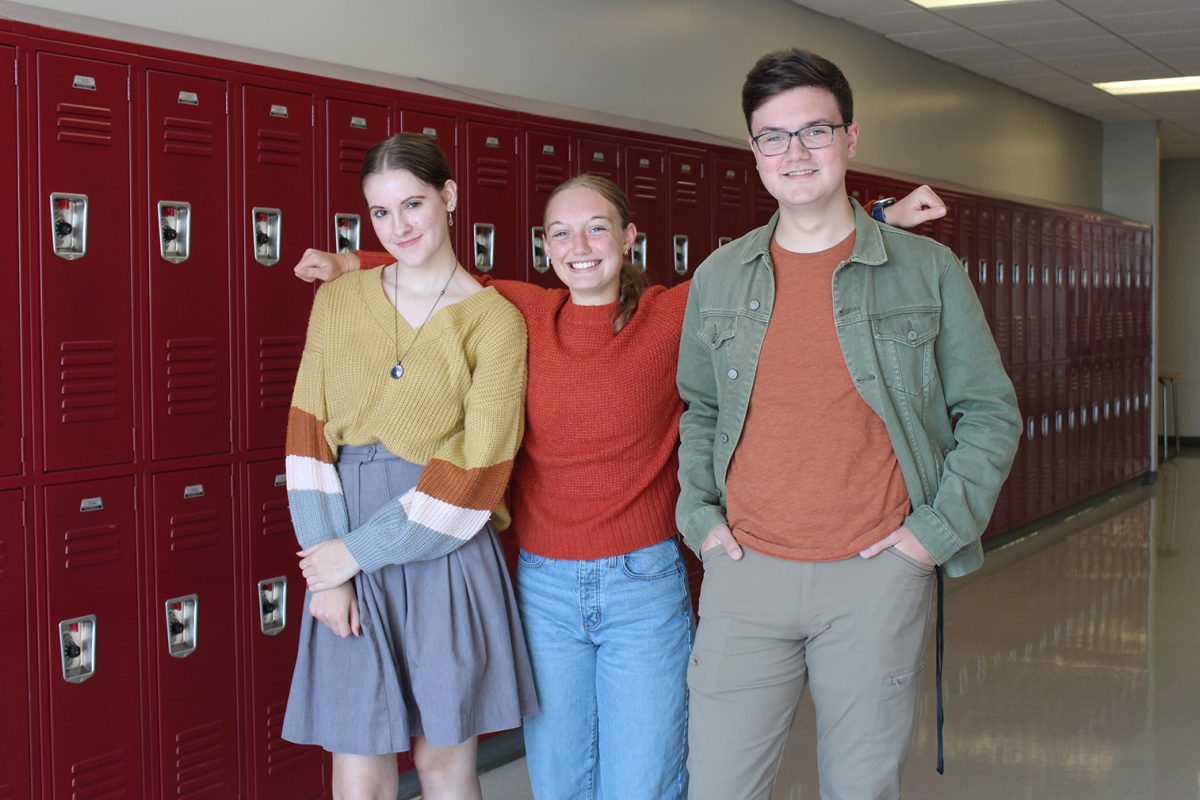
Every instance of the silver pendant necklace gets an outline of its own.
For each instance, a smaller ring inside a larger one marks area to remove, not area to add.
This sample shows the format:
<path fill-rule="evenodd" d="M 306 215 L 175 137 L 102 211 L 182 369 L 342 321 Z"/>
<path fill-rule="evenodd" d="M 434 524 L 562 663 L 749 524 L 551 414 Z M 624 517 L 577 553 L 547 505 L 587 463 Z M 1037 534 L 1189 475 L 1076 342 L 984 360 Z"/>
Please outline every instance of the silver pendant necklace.
<path fill-rule="evenodd" d="M 405 373 L 403 361 L 412 349 L 424 326 L 430 318 L 447 289 L 457 270 L 457 263 L 452 269 L 447 279 L 422 323 L 417 327 L 412 340 L 402 354 L 400 353 L 399 330 L 399 323 L 400 313 L 398 305 L 399 284 L 398 277 L 398 263 L 393 275 L 394 282 L 393 303 L 395 315 L 394 320 L 394 339 L 397 357 L 395 365 L 390 369 L 389 376 L 394 380 L 400 379 Z"/>

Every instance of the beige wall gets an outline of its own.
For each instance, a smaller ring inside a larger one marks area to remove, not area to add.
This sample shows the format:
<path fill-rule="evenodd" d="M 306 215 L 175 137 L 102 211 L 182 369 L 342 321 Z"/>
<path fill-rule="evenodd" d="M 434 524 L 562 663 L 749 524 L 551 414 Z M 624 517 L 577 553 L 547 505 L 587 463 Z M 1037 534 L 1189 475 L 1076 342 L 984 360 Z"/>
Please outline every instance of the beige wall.
<path fill-rule="evenodd" d="M 126 39 L 137 38 L 127 30 L 54 16 L 64 12 L 380 72 L 424 78 L 695 129 L 740 140 L 746 135 L 738 104 L 741 79 L 760 53 L 786 46 L 806 46 L 837 61 L 857 91 L 857 115 L 864 129 L 858 157 L 859 165 L 949 182 L 990 192 L 1098 208 L 1102 201 L 1102 125 L 894 44 L 881 37 L 803 9 L 786 0 L 514 0 L 342 0 L 318 3 L 301 0 L 214 0 L 166 4 L 144 0 L 40 0 L 36 6 L 0 1 L 0 16 L 48 15 L 48 23 Z"/>
<path fill-rule="evenodd" d="M 1200 159 L 1172 159 L 1162 161 L 1161 222 L 1159 248 L 1159 321 L 1160 339 L 1158 345 L 1160 371 L 1182 372 L 1183 378 L 1179 384 L 1180 398 L 1180 429 L 1183 436 L 1200 437 L 1200 315 L 1196 312 L 1200 301 L 1200 237 L 1197 233 L 1197 222 L 1200 218 Z"/>

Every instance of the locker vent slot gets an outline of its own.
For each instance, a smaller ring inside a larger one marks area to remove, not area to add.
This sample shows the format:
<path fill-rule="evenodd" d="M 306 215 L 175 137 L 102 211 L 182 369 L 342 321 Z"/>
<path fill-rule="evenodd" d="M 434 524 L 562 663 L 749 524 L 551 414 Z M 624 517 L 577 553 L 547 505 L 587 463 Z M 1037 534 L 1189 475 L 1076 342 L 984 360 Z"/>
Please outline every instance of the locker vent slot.
<path fill-rule="evenodd" d="M 120 534 L 120 526 L 113 523 L 65 531 L 64 537 L 64 552 L 65 558 L 64 565 L 66 569 L 83 568 L 118 561 L 121 557 Z"/>
<path fill-rule="evenodd" d="M 261 337 L 259 344 L 259 407 L 264 409 L 269 408 L 286 408 L 290 406 L 292 392 L 303 348 L 303 339 L 298 336 L 281 336 L 277 337 Z"/>
<path fill-rule="evenodd" d="M 128 773 L 127 754 L 124 750 L 117 750 L 72 764 L 70 768 L 72 791 L 72 800 L 82 800 L 93 798 L 125 797 L 133 795 L 133 787 L 127 786 L 126 777 Z"/>
<path fill-rule="evenodd" d="M 58 103 L 57 108 L 58 141 L 97 145 L 111 145 L 113 141 L 112 130 L 113 111 L 109 108 L 68 103 Z"/>
<path fill-rule="evenodd" d="M 227 750 L 222 722 L 218 720 L 210 723 L 177 733 L 175 737 L 175 775 L 177 788 L 174 796 L 181 799 L 218 796 L 225 793 L 220 791 L 225 785 L 229 772 L 224 757 Z"/>
<path fill-rule="evenodd" d="M 214 124 L 206 120 L 198 120 L 169 116 L 162 119 L 163 131 L 163 149 L 164 153 L 204 157 L 210 157 L 215 154 L 214 143 Z"/>
<path fill-rule="evenodd" d="M 172 515 L 169 520 L 170 530 L 169 537 L 171 552 L 177 552 L 206 547 L 218 543 L 220 536 L 219 513 L 215 510 L 203 511 Z"/>
<path fill-rule="evenodd" d="M 479 158 L 476 162 L 476 185 L 499 188 L 508 188 L 511 183 L 511 175 L 507 161 L 501 159 Z"/>
<path fill-rule="evenodd" d="M 743 207 L 742 188 L 738 186 L 723 185 L 720 189 L 719 202 L 721 207 L 736 210 Z"/>
<path fill-rule="evenodd" d="M 116 343 L 110 340 L 94 340 L 90 341 L 63 341 L 60 346 L 60 387 L 62 423 L 92 422 L 117 418 Z"/>
<path fill-rule="evenodd" d="M 699 195 L 696 182 L 690 181 L 686 181 L 680 180 L 675 182 L 675 203 L 683 205 L 694 206 L 698 204 L 699 200 Z"/>
<path fill-rule="evenodd" d="M 286 499 L 281 499 L 264 502 L 261 507 L 261 535 L 266 536 L 277 536 L 292 537 L 294 533 L 291 523 L 290 511 Z"/>
<path fill-rule="evenodd" d="M 567 176 L 566 171 L 559 165 L 539 164 L 534 166 L 534 190 L 539 193 L 549 193 L 560 184 L 566 180 Z"/>
<path fill-rule="evenodd" d="M 167 416 L 177 416 L 215 412 L 217 377 L 216 342 L 211 338 L 190 338 L 186 339 L 169 339 L 166 345 L 165 366 L 167 393 Z"/>
<path fill-rule="evenodd" d="M 367 152 L 374 143 L 344 138 L 338 141 L 338 171 L 358 175 Z"/>
<path fill-rule="evenodd" d="M 267 766 L 267 772 L 271 777 L 292 770 L 305 767 L 319 757 L 320 751 L 315 748 L 301 746 L 285 741 L 281 735 L 286 703 L 282 702 L 268 705 L 265 710 Z"/>
<path fill-rule="evenodd" d="M 301 135 L 286 131 L 280 131 L 260 128 L 258 132 L 257 149 L 257 163 L 293 167 L 301 166 Z"/>
<path fill-rule="evenodd" d="M 658 201 L 659 193 L 658 178 L 650 176 L 634 176 L 632 186 L 632 195 L 635 200 L 642 200 L 653 203 Z"/>

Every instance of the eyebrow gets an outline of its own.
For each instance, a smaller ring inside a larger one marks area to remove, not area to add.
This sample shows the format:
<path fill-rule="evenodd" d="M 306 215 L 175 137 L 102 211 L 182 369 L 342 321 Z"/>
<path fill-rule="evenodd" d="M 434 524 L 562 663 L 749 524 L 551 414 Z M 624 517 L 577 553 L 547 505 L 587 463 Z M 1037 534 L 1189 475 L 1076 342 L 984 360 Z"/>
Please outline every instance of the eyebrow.
<path fill-rule="evenodd" d="M 406 197 L 400 201 L 401 206 L 402 205 L 407 202 L 414 199 L 425 199 L 425 194 L 418 194 Z M 368 206 L 370 209 L 379 208 L 386 208 L 382 205 L 376 204 Z"/>
<path fill-rule="evenodd" d="M 587 219 L 588 224 L 597 220 L 598 220 L 613 224 L 613 220 L 607 216 L 601 215 L 595 215 Z M 556 225 L 566 225 L 566 222 L 559 220 L 554 220 L 546 224 L 546 228 L 548 229 Z"/>
<path fill-rule="evenodd" d="M 779 126 L 763 126 L 758 133 L 771 132 L 791 132 L 795 130 L 799 130 L 816 125 L 835 125 L 843 123 L 836 123 L 831 120 L 822 118 L 805 122 L 798 128 L 790 128 Z"/>

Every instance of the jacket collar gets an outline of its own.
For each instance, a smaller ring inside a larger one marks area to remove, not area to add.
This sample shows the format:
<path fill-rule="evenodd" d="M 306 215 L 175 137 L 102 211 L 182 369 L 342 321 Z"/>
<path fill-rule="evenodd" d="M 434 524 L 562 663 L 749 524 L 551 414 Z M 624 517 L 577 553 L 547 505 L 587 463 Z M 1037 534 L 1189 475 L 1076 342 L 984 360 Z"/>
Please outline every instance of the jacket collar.
<path fill-rule="evenodd" d="M 872 266 L 882 265 L 888 260 L 879 225 L 871 216 L 867 214 L 855 199 L 848 198 L 854 210 L 856 238 L 850 261 Z M 776 210 L 769 222 L 765 225 L 753 231 L 745 237 L 739 255 L 740 262 L 744 264 L 756 263 L 760 258 L 769 262 L 770 245 L 781 214 Z"/>

